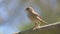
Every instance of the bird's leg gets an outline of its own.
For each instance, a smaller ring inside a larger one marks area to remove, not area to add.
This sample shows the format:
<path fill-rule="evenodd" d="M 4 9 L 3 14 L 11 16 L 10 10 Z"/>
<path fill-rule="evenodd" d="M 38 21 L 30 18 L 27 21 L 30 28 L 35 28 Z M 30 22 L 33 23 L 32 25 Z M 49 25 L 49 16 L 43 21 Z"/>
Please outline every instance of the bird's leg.
<path fill-rule="evenodd" d="M 33 29 L 34 30 L 41 28 L 40 27 L 40 23 L 38 22 L 39 23 L 35 23 L 35 25 Z"/>

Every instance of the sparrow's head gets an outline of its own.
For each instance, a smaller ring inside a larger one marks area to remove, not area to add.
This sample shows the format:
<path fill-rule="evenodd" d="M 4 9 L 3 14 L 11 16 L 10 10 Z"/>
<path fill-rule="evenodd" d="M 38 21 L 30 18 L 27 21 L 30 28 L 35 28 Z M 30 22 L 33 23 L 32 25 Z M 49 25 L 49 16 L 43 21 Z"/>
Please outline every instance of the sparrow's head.
<path fill-rule="evenodd" d="M 27 13 L 29 11 L 30 12 L 34 9 L 31 7 L 27 7 L 26 9 Z"/>

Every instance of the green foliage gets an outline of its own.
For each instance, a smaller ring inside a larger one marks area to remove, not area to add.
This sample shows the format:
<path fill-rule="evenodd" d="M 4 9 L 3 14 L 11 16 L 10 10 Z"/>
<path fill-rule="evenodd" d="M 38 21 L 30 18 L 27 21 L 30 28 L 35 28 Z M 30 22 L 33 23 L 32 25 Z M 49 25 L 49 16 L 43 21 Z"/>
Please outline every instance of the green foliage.
<path fill-rule="evenodd" d="M 25 26 L 20 27 L 20 31 L 24 31 L 32 28 L 33 26 L 33 24 L 32 23 L 28 23 L 30 24 L 26 24 Z"/>
<path fill-rule="evenodd" d="M 40 11 L 41 12 L 41 16 L 43 20 L 44 20 L 49 23 L 59 22 L 60 21 L 60 6 L 58 7 L 58 3 L 57 6 L 56 6 L 57 8 L 56 9 L 52 9 L 52 6 L 51 7 L 49 2 L 47 4 L 44 4 L 44 1 L 41 1 L 41 0 L 33 0 L 33 1 L 31 0 L 32 2 L 31 3 L 32 6 L 35 4 L 36 5 L 36 7 L 39 7 L 40 10 L 42 10 Z M 34 26 L 32 24 L 28 24 L 20 28 L 21 31 L 29 29 Z M 24 2 L 28 2 L 24 0 Z M 53 33 L 54 34 L 53 31 L 51 33 Z M 48 34 L 47 32 L 46 34 Z M 57 9 L 57 8 L 59 8 Z M 48 32 L 48 31 L 47 31 Z"/>

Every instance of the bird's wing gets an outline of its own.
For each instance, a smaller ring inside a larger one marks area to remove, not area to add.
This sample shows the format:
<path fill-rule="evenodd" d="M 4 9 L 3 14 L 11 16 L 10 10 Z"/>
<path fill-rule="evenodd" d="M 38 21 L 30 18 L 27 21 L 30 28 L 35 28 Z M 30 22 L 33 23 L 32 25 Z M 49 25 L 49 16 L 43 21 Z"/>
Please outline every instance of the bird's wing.
<path fill-rule="evenodd" d="M 42 18 L 40 16 L 36 16 L 37 19 L 41 21 L 42 21 Z"/>
<path fill-rule="evenodd" d="M 33 11 L 32 12 L 35 16 L 39 16 L 39 14 L 37 12 Z"/>
<path fill-rule="evenodd" d="M 45 24 L 46 24 L 48 23 L 44 21 L 40 16 L 36 16 L 39 21 Z"/>

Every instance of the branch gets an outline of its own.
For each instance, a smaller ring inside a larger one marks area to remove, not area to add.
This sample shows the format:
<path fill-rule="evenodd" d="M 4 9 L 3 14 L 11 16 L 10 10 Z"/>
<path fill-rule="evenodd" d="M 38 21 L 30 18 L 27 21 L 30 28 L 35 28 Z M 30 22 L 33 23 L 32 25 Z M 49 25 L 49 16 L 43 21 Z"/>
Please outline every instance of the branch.
<path fill-rule="evenodd" d="M 28 30 L 16 33 L 14 34 L 60 34 L 60 22 L 56 22 L 58 23 L 54 23 L 46 25 L 39 27 L 41 28 L 37 30 L 33 30 L 33 28 Z"/>

